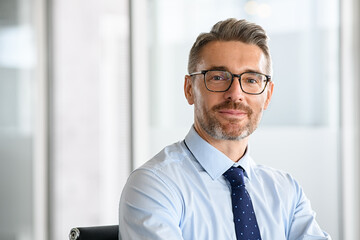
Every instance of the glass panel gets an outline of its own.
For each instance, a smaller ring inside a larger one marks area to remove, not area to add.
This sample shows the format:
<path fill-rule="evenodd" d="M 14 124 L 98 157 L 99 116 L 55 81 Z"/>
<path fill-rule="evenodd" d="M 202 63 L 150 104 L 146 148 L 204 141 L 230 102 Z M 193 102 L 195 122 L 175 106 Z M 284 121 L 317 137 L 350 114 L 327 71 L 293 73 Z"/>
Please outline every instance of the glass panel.
<path fill-rule="evenodd" d="M 220 5 L 218 0 L 177 0 L 173 1 L 159 0 L 148 1 L 149 7 L 148 35 L 149 57 L 149 121 L 147 125 L 149 132 L 148 145 L 150 149 L 146 157 L 151 157 L 164 147 L 172 142 L 180 140 L 185 136 L 193 122 L 193 108 L 187 104 L 183 92 L 184 75 L 187 74 L 187 60 L 190 49 L 198 34 L 209 30 L 215 22 L 231 17 L 244 18 L 257 23 L 264 27 L 270 37 L 270 47 L 273 59 L 275 88 L 273 98 L 269 108 L 265 113 L 260 127 L 251 138 L 252 154 L 257 162 L 285 170 L 293 174 L 304 188 L 318 214 L 318 220 L 323 228 L 331 233 L 333 239 L 339 239 L 341 225 L 339 221 L 339 197 L 341 192 L 338 184 L 339 176 L 339 145 L 338 141 L 339 131 L 338 123 L 339 115 L 339 29 L 338 0 L 325 1 L 299 0 L 254 0 L 248 1 L 230 0 L 222 1 Z M 323 195 L 332 196 L 327 199 L 323 199 Z"/>
<path fill-rule="evenodd" d="M 34 225 L 33 220 L 34 215 L 33 208 L 33 148 L 34 140 L 32 120 L 34 116 L 34 107 L 33 98 L 35 82 L 34 76 L 34 72 L 36 65 L 35 60 L 34 29 L 31 8 L 32 1 L 28 0 L 17 1 L 11 0 L 2 0 L 0 3 L 0 190 L 1 194 L 0 215 L 0 239 L 13 240 L 28 240 L 33 239 L 33 229 Z"/>

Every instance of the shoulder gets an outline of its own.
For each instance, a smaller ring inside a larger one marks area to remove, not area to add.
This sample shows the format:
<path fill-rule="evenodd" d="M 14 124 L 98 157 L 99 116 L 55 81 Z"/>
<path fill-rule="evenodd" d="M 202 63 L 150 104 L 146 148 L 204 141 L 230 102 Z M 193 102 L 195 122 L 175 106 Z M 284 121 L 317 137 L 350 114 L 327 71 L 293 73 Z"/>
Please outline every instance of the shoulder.
<path fill-rule="evenodd" d="M 185 151 L 183 142 L 178 142 L 168 146 L 163 149 L 157 154 L 143 165 L 136 170 L 146 170 L 151 171 L 155 173 L 161 171 L 169 169 L 169 171 L 172 167 L 176 167 L 179 165 L 183 164 L 184 160 L 188 157 L 187 153 Z"/>
<path fill-rule="evenodd" d="M 192 163 L 192 159 L 190 159 L 189 154 L 186 150 L 183 142 L 178 142 L 173 144 L 166 147 L 157 154 L 151 159 L 135 170 L 131 173 L 125 186 L 125 188 L 132 186 L 132 187 L 141 188 L 146 191 L 155 187 L 158 188 L 163 188 L 163 190 L 167 189 L 167 191 L 176 191 L 178 187 L 178 183 L 185 179 L 187 174 L 189 173 L 189 169 L 194 168 L 194 165 Z"/>
<path fill-rule="evenodd" d="M 181 213 L 184 205 L 182 196 L 185 188 L 189 182 L 187 177 L 194 168 L 192 163 L 192 160 L 184 148 L 183 142 L 178 142 L 166 147 L 151 159 L 131 173 L 122 191 L 120 202 L 120 209 L 122 213 L 126 213 L 126 209 L 136 208 L 141 209 L 147 205 L 149 209 L 154 208 L 162 209 L 166 212 L 170 211 L 172 215 L 175 215 L 177 219 L 181 217 Z"/>
<path fill-rule="evenodd" d="M 131 173 L 130 177 L 142 178 L 140 175 L 150 175 L 163 181 L 168 182 L 171 180 L 175 181 L 179 178 L 181 178 L 181 175 L 186 173 L 189 168 L 193 167 L 192 160 L 189 153 L 186 149 L 185 144 L 181 141 L 168 146 L 163 149 L 151 159 L 135 170 Z"/>
<path fill-rule="evenodd" d="M 181 220 L 184 205 L 178 189 L 176 185 L 176 178 L 174 178 L 175 169 L 181 165 L 185 158 L 185 154 L 182 149 L 181 143 L 176 143 L 165 148 L 150 160 L 140 167 L 132 172 L 129 177 L 127 182 L 124 187 L 121 196 L 119 206 L 119 214 L 120 230 L 123 235 L 128 237 L 132 236 L 138 240 L 142 237 L 151 235 L 160 239 L 179 239 L 180 233 L 178 225 Z M 157 235 L 161 232 L 161 237 Z"/>

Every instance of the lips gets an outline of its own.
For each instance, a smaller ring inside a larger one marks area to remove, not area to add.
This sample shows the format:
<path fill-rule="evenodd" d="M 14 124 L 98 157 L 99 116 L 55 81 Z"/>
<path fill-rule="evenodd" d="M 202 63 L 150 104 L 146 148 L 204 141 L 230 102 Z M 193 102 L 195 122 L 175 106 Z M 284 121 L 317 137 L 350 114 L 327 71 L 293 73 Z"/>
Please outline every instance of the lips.
<path fill-rule="evenodd" d="M 224 114 L 236 116 L 240 116 L 247 115 L 247 112 L 243 111 L 244 110 L 230 109 L 222 109 L 218 111 L 219 113 Z"/>
<path fill-rule="evenodd" d="M 236 119 L 236 121 L 241 120 L 247 117 L 248 115 L 248 113 L 243 111 L 244 110 L 228 109 L 222 109 L 218 111 L 218 115 L 219 113 L 222 118 L 223 118 L 231 120 L 231 119 L 234 120 Z"/>

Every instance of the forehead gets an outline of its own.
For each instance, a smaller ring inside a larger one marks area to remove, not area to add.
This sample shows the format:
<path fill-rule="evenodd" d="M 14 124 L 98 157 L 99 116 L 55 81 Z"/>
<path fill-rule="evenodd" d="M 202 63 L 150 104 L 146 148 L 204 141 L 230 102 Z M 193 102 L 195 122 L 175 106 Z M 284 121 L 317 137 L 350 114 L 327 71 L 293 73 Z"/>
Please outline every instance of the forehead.
<path fill-rule="evenodd" d="M 219 67 L 223 67 L 230 71 L 236 73 L 240 73 L 246 71 L 255 71 L 263 73 L 267 72 L 266 71 L 266 58 L 262 50 L 257 46 L 253 44 L 248 44 L 238 41 L 215 41 L 207 44 L 203 47 L 200 53 L 200 61 L 197 67 L 197 71 L 203 70 L 207 70 L 213 68 Z"/>

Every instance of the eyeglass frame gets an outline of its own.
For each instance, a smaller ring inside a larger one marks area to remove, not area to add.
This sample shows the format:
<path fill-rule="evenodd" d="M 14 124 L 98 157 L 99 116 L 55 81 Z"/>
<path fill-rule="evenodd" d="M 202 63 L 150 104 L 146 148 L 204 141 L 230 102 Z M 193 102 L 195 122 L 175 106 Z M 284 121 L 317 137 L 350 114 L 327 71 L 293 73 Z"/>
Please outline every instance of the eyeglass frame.
<path fill-rule="evenodd" d="M 240 87 L 243 92 L 247 94 L 254 95 L 258 95 L 262 94 L 265 90 L 269 81 L 271 81 L 271 77 L 272 76 L 261 73 L 253 71 L 250 71 L 244 72 L 240 74 L 234 74 L 229 71 L 225 70 L 218 70 L 213 69 L 209 70 L 203 70 L 198 72 L 194 72 L 189 74 L 190 77 L 197 75 L 203 74 L 204 83 L 207 90 L 211 92 L 224 92 L 228 91 L 231 87 L 234 80 L 234 77 L 237 77 L 239 80 Z M 205 76 L 207 72 L 211 72 L 209 71 L 218 71 L 227 72 L 231 74 L 232 78 L 228 88 L 225 90 L 220 91 L 210 90 L 207 85 L 206 82 Z M 251 93 L 244 91 L 240 80 L 242 75 L 247 73 L 253 73 L 262 75 L 266 77 L 266 80 L 263 80 L 266 82 L 264 87 L 262 91 L 258 93 Z"/>

